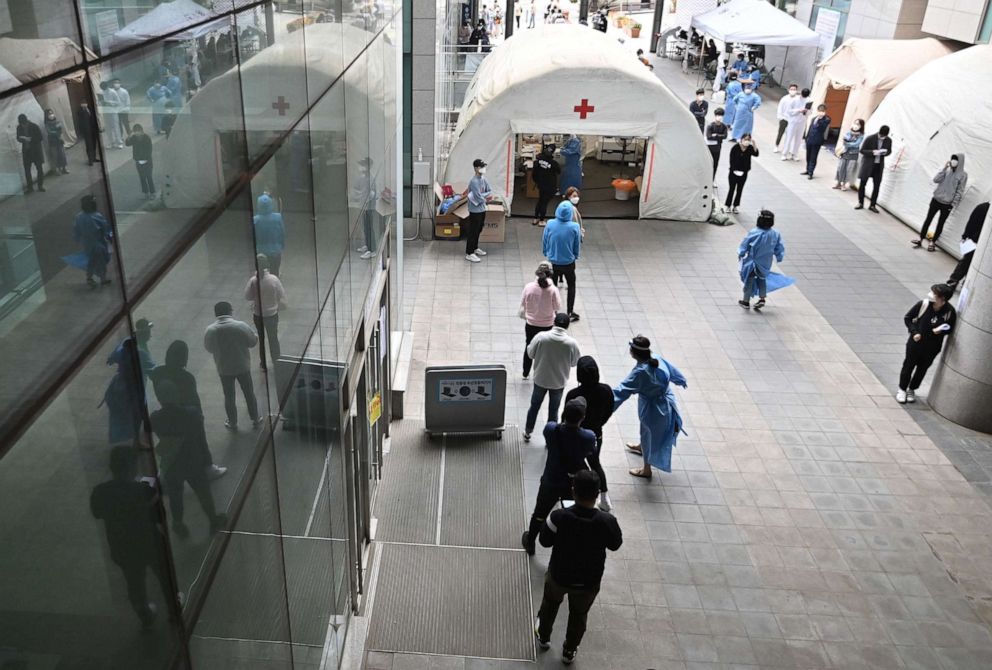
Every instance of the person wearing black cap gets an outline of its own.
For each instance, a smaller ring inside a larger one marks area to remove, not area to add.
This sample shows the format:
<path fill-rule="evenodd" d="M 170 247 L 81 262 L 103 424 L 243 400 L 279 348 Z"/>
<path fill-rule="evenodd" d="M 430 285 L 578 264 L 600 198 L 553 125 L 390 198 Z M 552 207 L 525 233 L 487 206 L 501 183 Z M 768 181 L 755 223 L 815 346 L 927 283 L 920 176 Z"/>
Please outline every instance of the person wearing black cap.
<path fill-rule="evenodd" d="M 567 665 L 573 662 L 586 628 L 587 616 L 598 593 L 605 568 L 606 550 L 617 551 L 623 543 L 622 531 L 615 517 L 595 508 L 599 479 L 595 472 L 580 469 L 572 479 L 572 493 L 576 504 L 568 508 L 553 511 L 541 528 L 539 537 L 542 545 L 552 549 L 545 581 L 535 634 L 538 646 L 542 651 L 549 648 L 553 625 L 562 601 L 568 596 L 569 613 L 562 653 L 562 662 Z"/>
<path fill-rule="evenodd" d="M 578 398 L 584 399 L 587 404 L 586 412 L 582 423 L 583 427 L 593 432 L 596 436 L 596 450 L 588 459 L 589 465 L 600 476 L 600 491 L 599 508 L 605 511 L 610 511 L 612 506 L 608 493 L 606 476 L 599 459 L 603 441 L 603 427 L 613 414 L 614 397 L 611 386 L 601 382 L 599 368 L 594 358 L 590 356 L 581 356 L 577 362 L 576 373 L 579 386 L 569 391 L 565 398 L 566 403 Z"/>
<path fill-rule="evenodd" d="M 532 173 L 533 180 L 538 189 L 539 194 L 535 209 L 535 217 L 532 225 L 541 226 L 545 225 L 547 206 L 557 190 L 561 168 L 554 158 L 554 145 L 544 145 L 539 155 L 534 159 Z"/>
<path fill-rule="evenodd" d="M 478 248 L 479 239 L 485 223 L 487 205 L 493 198 L 491 186 L 484 176 L 486 171 L 487 163 L 480 159 L 475 159 L 473 165 L 475 172 L 469 183 L 465 193 L 468 199 L 468 206 L 469 214 L 466 233 L 466 260 L 475 263 L 481 262 L 481 257 L 487 255 L 485 251 Z"/>
<path fill-rule="evenodd" d="M 529 527 L 523 534 L 521 540 L 523 546 L 529 555 L 535 554 L 535 542 L 547 515 L 560 499 L 571 497 L 571 479 L 578 471 L 589 469 L 587 457 L 595 452 L 596 438 L 593 432 L 580 426 L 586 412 L 587 405 L 583 398 L 577 398 L 566 403 L 563 413 L 564 424 L 549 420 L 544 429 L 547 457 Z"/>
<path fill-rule="evenodd" d="M 549 395 L 548 422 L 557 422 L 559 405 L 569 376 L 570 369 L 575 366 L 580 355 L 578 343 L 566 333 L 570 323 L 570 316 L 560 312 L 555 315 L 553 328 L 549 331 L 541 332 L 536 335 L 527 347 L 527 354 L 533 360 L 534 386 L 523 435 L 524 441 L 529 441 L 536 422 L 538 412 L 543 402 L 545 395 Z"/>

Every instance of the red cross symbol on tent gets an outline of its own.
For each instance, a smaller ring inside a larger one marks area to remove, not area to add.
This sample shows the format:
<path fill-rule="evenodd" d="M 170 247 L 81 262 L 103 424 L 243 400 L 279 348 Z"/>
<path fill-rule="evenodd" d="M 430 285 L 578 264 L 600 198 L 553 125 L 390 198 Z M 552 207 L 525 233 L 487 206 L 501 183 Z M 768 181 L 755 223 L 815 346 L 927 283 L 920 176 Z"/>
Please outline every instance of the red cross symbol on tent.
<path fill-rule="evenodd" d="M 285 116 L 286 110 L 290 108 L 290 104 L 287 102 L 283 96 L 279 96 L 276 101 L 271 104 L 272 108 L 278 111 L 279 116 Z"/>
<path fill-rule="evenodd" d="M 580 119 L 586 119 L 587 114 L 591 113 L 595 111 L 595 107 L 588 104 L 588 100 L 584 98 L 581 100 L 581 104 L 574 107 L 573 111 L 580 114 Z"/>

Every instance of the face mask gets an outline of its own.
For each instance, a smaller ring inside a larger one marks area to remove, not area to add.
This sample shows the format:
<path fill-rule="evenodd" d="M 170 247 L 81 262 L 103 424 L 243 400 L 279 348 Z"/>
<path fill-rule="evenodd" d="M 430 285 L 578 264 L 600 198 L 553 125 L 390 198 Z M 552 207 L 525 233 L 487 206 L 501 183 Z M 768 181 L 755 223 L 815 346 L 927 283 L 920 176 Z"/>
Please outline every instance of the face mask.
<path fill-rule="evenodd" d="M 698 95 L 697 97 L 696 95 L 696 100 L 699 101 L 703 101 L 704 97 L 703 95 Z"/>
<path fill-rule="evenodd" d="M 118 83 L 116 83 L 113 85 L 115 89 L 119 89 L 120 88 L 120 84 Z"/>
<path fill-rule="evenodd" d="M 861 131 L 861 127 L 856 125 L 851 127 L 852 132 L 859 132 Z"/>
<path fill-rule="evenodd" d="M 927 301 L 933 302 L 937 299 L 933 291 L 929 291 L 926 297 Z"/>
<path fill-rule="evenodd" d="M 580 199 L 579 196 L 571 196 L 568 200 L 572 203 L 570 204 L 576 205 L 578 204 Z"/>
<path fill-rule="evenodd" d="M 951 166 L 953 167 L 957 167 L 959 163 L 960 162 L 956 159 L 952 159 L 950 162 Z"/>
<path fill-rule="evenodd" d="M 746 140 L 744 141 L 742 141 L 741 144 L 744 147 L 749 147 L 751 144 L 751 142 Z"/>
<path fill-rule="evenodd" d="M 752 93 L 753 89 L 749 88 L 745 88 L 744 91 L 745 94 L 749 94 Z"/>
<path fill-rule="evenodd" d="M 478 169 L 478 173 L 483 176 L 486 172 L 486 168 L 484 167 L 482 167 Z"/>

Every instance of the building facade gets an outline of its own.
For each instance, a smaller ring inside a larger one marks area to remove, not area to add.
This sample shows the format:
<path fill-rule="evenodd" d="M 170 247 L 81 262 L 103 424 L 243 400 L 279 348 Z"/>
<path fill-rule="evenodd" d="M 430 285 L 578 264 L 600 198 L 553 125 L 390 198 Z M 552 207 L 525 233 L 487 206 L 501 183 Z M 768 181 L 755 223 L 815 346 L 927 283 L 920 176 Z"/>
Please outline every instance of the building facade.
<path fill-rule="evenodd" d="M 362 603 L 373 499 L 388 427 L 396 332 L 403 331 L 401 216 L 401 89 L 402 10 L 400 2 L 222 0 L 122 3 L 9 0 L 0 11 L 0 266 L 0 666 L 130 668 L 337 668 L 351 615 Z"/>

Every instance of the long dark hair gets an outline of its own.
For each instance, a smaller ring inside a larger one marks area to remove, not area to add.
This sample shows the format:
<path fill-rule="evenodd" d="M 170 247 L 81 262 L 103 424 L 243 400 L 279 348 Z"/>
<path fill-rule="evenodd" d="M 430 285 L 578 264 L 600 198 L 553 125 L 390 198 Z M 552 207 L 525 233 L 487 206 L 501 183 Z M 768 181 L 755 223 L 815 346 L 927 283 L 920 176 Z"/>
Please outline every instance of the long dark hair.
<path fill-rule="evenodd" d="M 659 365 L 658 360 L 652 356 L 650 345 L 650 340 L 644 336 L 639 334 L 634 336 L 630 342 L 630 352 L 633 358 L 639 362 L 646 362 L 651 367 L 656 369 Z"/>

